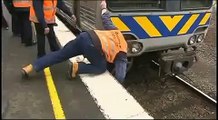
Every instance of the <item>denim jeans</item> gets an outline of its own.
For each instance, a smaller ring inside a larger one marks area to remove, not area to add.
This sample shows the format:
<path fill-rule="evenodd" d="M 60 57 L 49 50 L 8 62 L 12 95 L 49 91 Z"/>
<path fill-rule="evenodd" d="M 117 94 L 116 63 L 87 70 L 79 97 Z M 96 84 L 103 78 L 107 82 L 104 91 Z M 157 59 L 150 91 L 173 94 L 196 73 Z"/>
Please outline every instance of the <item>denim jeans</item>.
<path fill-rule="evenodd" d="M 65 61 L 72 57 L 79 55 L 82 55 L 89 60 L 91 64 L 79 63 L 78 64 L 78 74 L 88 73 L 99 74 L 100 74 L 106 71 L 107 62 L 101 51 L 97 50 L 94 46 L 92 42 L 91 38 L 88 33 L 84 32 L 79 35 L 78 35 L 76 39 L 69 42 L 61 49 L 57 51 L 51 52 L 48 54 L 44 56 L 37 59 L 33 64 L 33 66 L 36 71 L 40 71 L 47 67 L 51 66 L 58 63 Z"/>

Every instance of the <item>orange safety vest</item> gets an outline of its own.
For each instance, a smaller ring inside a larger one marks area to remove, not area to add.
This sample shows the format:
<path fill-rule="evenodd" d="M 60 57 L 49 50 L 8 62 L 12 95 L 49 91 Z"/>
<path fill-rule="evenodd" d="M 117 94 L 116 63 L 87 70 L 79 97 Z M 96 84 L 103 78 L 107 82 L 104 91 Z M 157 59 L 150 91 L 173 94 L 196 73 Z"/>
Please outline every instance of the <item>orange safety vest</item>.
<path fill-rule="evenodd" d="M 42 0 L 44 1 L 43 4 L 43 8 L 44 16 L 46 23 L 55 23 L 55 16 L 56 12 L 57 0 Z M 33 5 L 31 5 L 30 10 L 30 18 L 29 16 L 30 21 L 37 23 L 39 23 L 39 22 L 36 16 L 35 11 L 33 7 Z"/>
<path fill-rule="evenodd" d="M 104 53 L 108 62 L 111 63 L 113 63 L 116 56 L 120 51 L 127 53 L 127 43 L 123 36 L 123 34 L 118 30 L 108 30 L 104 31 L 100 30 L 94 30 L 94 31 L 97 35 L 100 41 L 102 48 L 102 50 Z"/>
<path fill-rule="evenodd" d="M 29 0 L 13 0 L 13 6 L 16 7 L 30 7 L 31 5 L 31 1 Z"/>

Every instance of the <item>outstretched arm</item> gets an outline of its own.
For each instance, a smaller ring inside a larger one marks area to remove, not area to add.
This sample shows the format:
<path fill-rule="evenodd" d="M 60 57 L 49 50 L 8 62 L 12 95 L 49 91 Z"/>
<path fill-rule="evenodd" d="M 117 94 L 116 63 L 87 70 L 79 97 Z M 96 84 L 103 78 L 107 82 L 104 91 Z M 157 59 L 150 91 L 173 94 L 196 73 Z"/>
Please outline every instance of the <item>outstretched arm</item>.
<path fill-rule="evenodd" d="M 109 12 L 107 10 L 106 5 L 106 1 L 104 0 L 102 0 L 101 4 L 100 5 L 100 6 L 102 10 L 102 20 L 104 28 L 104 29 L 109 30 L 116 30 L 119 29 L 115 26 L 114 25 L 112 22 L 110 17 L 111 17 Z"/>
<path fill-rule="evenodd" d="M 69 16 L 72 16 L 72 14 L 70 10 L 65 4 L 63 1 L 64 0 L 58 0 L 57 3 L 57 7 L 60 9 Z"/>
<path fill-rule="evenodd" d="M 122 52 L 119 52 L 116 57 L 115 62 L 115 78 L 121 83 L 123 83 L 125 79 L 127 68 L 127 58 L 126 53 Z"/>
<path fill-rule="evenodd" d="M 72 17 L 73 20 L 76 21 L 76 17 L 75 16 L 65 4 L 63 1 L 64 0 L 58 0 L 57 8 L 58 7 L 60 9 L 69 16 Z"/>

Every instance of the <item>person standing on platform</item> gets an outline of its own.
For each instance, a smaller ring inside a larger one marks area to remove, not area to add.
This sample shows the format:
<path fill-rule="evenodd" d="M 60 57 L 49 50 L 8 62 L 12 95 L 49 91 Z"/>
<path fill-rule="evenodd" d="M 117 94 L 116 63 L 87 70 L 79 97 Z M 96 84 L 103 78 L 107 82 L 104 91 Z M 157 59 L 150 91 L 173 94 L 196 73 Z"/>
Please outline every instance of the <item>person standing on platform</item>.
<path fill-rule="evenodd" d="M 19 17 L 18 20 L 17 24 L 20 24 L 21 26 L 21 42 L 25 44 L 25 46 L 31 46 L 33 45 L 32 36 L 32 30 L 31 21 L 29 20 L 30 8 L 31 4 L 31 0 L 13 0 L 13 2 L 14 10 Z"/>
<path fill-rule="evenodd" d="M 12 27 L 12 31 L 14 36 L 19 36 L 20 38 L 21 35 L 21 31 L 20 33 L 21 29 L 20 24 L 18 24 L 18 16 L 14 10 L 15 9 L 13 5 L 13 0 L 3 0 L 4 3 L 6 7 L 11 15 Z"/>
<path fill-rule="evenodd" d="M 2 13 L 2 27 L 7 30 L 9 29 L 8 24 L 6 20 L 3 15 Z"/>
<path fill-rule="evenodd" d="M 71 12 L 69 8 L 64 4 L 63 0 L 32 0 L 33 3 L 32 4 L 30 8 L 30 18 L 29 16 L 30 21 L 34 22 L 37 36 L 37 52 L 38 50 L 37 57 L 39 58 L 45 55 L 46 54 L 45 49 L 45 36 L 47 36 L 51 51 L 56 51 L 60 49 L 58 43 L 57 44 L 55 33 L 53 27 L 56 23 L 55 24 L 55 19 L 56 9 L 58 8 L 60 9 L 67 14 L 69 15 L 67 16 L 71 16 L 74 21 L 76 20 L 75 16 Z"/>
<path fill-rule="evenodd" d="M 38 59 L 32 64 L 30 64 L 22 68 L 21 72 L 24 79 L 28 79 L 29 74 L 35 71 L 37 72 L 41 71 L 45 68 L 67 60 L 72 57 L 74 57 L 78 55 L 82 55 L 89 60 L 90 63 L 87 64 L 83 62 L 75 62 L 72 64 L 70 64 L 68 75 L 70 79 L 74 79 L 78 77 L 78 74 L 100 74 L 106 71 L 107 67 L 107 62 L 115 65 L 115 78 L 122 84 L 124 83 L 126 74 L 127 62 L 127 52 L 128 46 L 126 41 L 123 35 L 119 29 L 113 24 L 110 18 L 110 13 L 107 9 L 105 0 L 102 0 L 100 5 L 102 10 L 102 16 L 101 14 L 103 25 L 105 30 L 90 30 L 82 33 L 78 35 L 75 39 L 70 41 L 61 49 L 57 51 L 48 54 Z"/>
<path fill-rule="evenodd" d="M 6 29 L 6 30 L 10 29 L 8 27 L 8 24 L 3 14 L 3 8 L 1 4 L 2 10 L 2 28 Z"/>

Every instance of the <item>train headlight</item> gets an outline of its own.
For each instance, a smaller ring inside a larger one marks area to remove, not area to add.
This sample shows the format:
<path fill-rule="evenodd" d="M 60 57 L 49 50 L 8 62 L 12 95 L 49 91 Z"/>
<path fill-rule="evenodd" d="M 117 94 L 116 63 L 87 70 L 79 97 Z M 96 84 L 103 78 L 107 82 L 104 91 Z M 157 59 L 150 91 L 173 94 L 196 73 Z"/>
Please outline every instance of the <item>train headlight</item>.
<path fill-rule="evenodd" d="M 203 41 L 204 39 L 204 34 L 199 34 L 201 35 L 198 35 L 197 39 L 197 43 L 199 43 Z"/>
<path fill-rule="evenodd" d="M 131 52 L 135 54 L 135 53 L 139 53 L 142 49 L 142 44 L 137 42 L 133 42 L 131 46 Z"/>
<path fill-rule="evenodd" d="M 190 38 L 188 42 L 189 45 L 191 45 L 195 43 L 196 41 L 196 35 L 195 35 L 191 37 Z"/>

